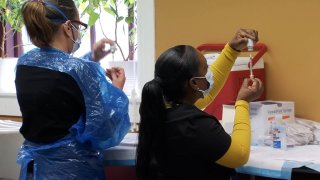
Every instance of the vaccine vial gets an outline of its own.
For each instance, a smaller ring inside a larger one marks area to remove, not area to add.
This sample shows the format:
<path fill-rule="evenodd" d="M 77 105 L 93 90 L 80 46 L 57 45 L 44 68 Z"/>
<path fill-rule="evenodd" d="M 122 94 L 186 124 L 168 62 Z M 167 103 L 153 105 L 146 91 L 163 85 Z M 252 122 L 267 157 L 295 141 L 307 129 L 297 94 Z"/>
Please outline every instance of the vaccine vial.
<path fill-rule="evenodd" d="M 254 47 L 253 43 L 253 40 L 252 39 L 248 39 L 247 46 L 248 51 L 253 51 L 253 45 Z"/>
<path fill-rule="evenodd" d="M 277 115 L 276 114 L 275 119 L 272 123 L 272 128 L 273 144 L 273 148 L 279 149 L 286 150 L 287 146 L 287 136 L 286 138 L 287 132 L 287 124 L 282 120 L 282 116 L 281 115 Z"/>
<path fill-rule="evenodd" d="M 115 44 L 114 44 L 110 46 L 110 50 L 113 55 L 117 49 Z"/>

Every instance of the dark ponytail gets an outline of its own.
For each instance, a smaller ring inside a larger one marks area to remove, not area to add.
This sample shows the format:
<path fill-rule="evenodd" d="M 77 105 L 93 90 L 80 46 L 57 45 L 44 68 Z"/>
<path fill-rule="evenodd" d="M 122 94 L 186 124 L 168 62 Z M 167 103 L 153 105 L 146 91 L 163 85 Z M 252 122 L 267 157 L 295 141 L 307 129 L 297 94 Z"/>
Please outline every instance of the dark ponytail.
<path fill-rule="evenodd" d="M 166 113 L 163 98 L 162 89 L 159 83 L 154 79 L 144 85 L 142 92 L 142 99 L 139 111 L 141 119 L 140 123 L 139 132 L 139 143 L 137 149 L 137 156 L 136 167 L 137 175 L 140 180 L 144 180 L 155 179 L 156 173 L 158 169 L 159 160 L 161 155 L 162 141 L 164 133 L 163 132 L 164 121 Z"/>
<path fill-rule="evenodd" d="M 56 33 L 63 22 L 68 20 L 73 20 L 77 16 L 78 12 L 73 0 L 48 0 L 44 1 L 40 0 L 35 0 L 31 1 L 26 1 L 23 5 L 21 9 L 22 14 L 24 23 L 31 41 L 35 46 L 40 47 L 48 47 L 51 42 L 54 35 Z M 60 10 L 63 14 L 58 11 L 52 7 L 52 5 Z M 58 23 L 52 20 L 63 20 Z M 51 3 L 49 5 L 45 3 Z"/>
<path fill-rule="evenodd" d="M 163 53 L 161 55 L 158 59 L 155 66 L 155 79 L 145 84 L 142 91 L 141 103 L 139 111 L 141 117 L 139 133 L 139 140 L 136 154 L 137 158 L 136 167 L 136 171 L 137 175 L 140 180 L 151 180 L 158 179 L 161 175 L 159 174 L 163 158 L 160 156 L 163 154 L 165 134 L 165 124 L 167 117 L 166 105 L 171 104 L 179 104 L 186 95 L 186 89 L 189 79 L 197 75 L 199 66 L 199 56 L 197 50 L 191 46 L 181 45 L 169 49 Z"/>

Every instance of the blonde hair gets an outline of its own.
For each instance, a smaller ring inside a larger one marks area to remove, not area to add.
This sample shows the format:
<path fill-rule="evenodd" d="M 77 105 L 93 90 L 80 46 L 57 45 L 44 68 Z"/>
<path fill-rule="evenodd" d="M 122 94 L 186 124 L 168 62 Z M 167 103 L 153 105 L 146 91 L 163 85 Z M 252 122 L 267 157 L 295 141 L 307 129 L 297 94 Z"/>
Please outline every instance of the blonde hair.
<path fill-rule="evenodd" d="M 24 23 L 31 41 L 35 46 L 40 47 L 49 47 L 52 40 L 53 36 L 58 30 L 61 25 L 61 23 L 67 20 L 72 20 L 77 16 L 78 12 L 73 0 L 49 0 L 45 1 L 37 0 L 31 0 L 33 1 L 28 1 L 23 4 L 22 9 L 22 14 Z M 55 21 L 60 19 L 60 22 Z"/>

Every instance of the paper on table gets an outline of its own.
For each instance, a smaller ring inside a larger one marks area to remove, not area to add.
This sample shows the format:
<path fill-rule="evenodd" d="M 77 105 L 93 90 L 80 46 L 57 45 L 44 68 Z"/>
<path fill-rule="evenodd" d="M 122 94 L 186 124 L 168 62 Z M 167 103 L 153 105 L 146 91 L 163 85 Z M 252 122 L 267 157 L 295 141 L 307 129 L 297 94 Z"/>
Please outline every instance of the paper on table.
<path fill-rule="evenodd" d="M 121 142 L 120 145 L 132 146 L 136 146 L 138 142 L 138 133 L 128 133 Z"/>
<path fill-rule="evenodd" d="M 305 146 L 295 146 L 294 148 L 290 148 L 286 150 L 277 149 L 271 148 L 273 147 L 259 146 L 252 146 L 252 147 L 248 163 L 243 166 L 250 166 L 258 168 L 267 169 L 278 170 L 280 171 L 286 161 L 294 161 L 299 162 L 306 165 L 311 164 L 316 164 L 320 165 L 320 158 L 319 154 L 320 150 L 320 146 L 318 145 L 309 145 Z"/>
<path fill-rule="evenodd" d="M 281 159 L 282 155 L 285 151 L 276 149 L 271 148 L 273 147 L 259 146 L 252 146 L 252 147 L 248 163 L 244 165 L 247 166 L 257 167 L 259 168 L 273 170 L 281 170 L 282 167 L 285 161 L 286 160 Z"/>

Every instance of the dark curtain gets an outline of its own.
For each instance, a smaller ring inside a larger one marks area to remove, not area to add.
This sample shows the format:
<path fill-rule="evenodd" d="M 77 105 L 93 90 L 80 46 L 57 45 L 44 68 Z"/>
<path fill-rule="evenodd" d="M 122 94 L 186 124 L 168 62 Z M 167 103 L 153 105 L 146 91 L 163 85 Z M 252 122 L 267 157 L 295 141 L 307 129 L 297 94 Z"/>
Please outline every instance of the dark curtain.
<path fill-rule="evenodd" d="M 22 34 L 19 32 L 14 32 L 12 31 L 7 35 L 4 48 L 4 52 L 6 56 L 4 57 L 18 57 L 24 53 L 23 50 Z M 95 27 L 93 25 L 90 29 L 91 48 L 91 50 L 94 43 L 95 43 L 96 39 Z M 2 40 L 2 28 L 0 28 L 0 43 Z M 8 25 L 7 24 L 6 29 L 10 29 L 10 25 Z M 1 52 L 1 48 L 0 50 Z"/>
<path fill-rule="evenodd" d="M 5 57 L 19 57 L 22 53 L 23 51 L 21 34 L 22 33 L 18 32 L 11 31 L 10 33 L 6 35 L 5 39 L 6 39 L 4 46 L 4 53 Z M 0 28 L 0 42 L 2 42 L 2 37 L 3 33 L 4 33 L 2 28 Z M 11 28 L 10 25 L 6 25 L 5 29 L 7 30 Z M 0 50 L 1 52 L 1 48 Z"/>
<path fill-rule="evenodd" d="M 91 26 L 90 29 L 90 36 L 91 50 L 93 49 L 93 45 L 96 41 L 96 37 L 95 26 Z"/>
<path fill-rule="evenodd" d="M 1 26 L 1 23 L 0 25 L 0 43 L 2 42 L 3 30 Z M 0 47 L 0 56 L 2 54 L 2 50 Z M 1 44 L 0 45 L 1 48 Z"/>

